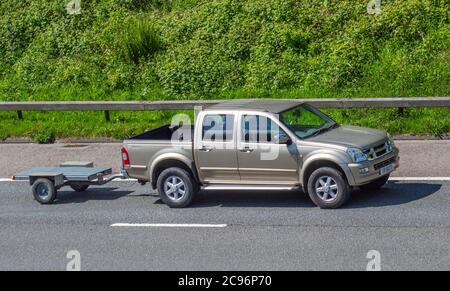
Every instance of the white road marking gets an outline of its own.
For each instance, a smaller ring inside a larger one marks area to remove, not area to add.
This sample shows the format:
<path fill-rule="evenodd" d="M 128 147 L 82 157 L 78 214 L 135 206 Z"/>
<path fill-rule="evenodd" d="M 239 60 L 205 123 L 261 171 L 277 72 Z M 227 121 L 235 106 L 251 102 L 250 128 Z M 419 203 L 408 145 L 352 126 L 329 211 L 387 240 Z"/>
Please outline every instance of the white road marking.
<path fill-rule="evenodd" d="M 111 227 L 159 227 L 180 228 L 222 228 L 227 226 L 227 224 L 183 224 L 161 223 L 116 223 L 111 225 Z"/>
<path fill-rule="evenodd" d="M 29 182 L 26 180 L 14 180 L 10 178 L 0 178 L 0 182 Z M 136 182 L 139 180 L 135 179 L 117 179 L 119 180 L 114 180 L 114 182 Z"/>
<path fill-rule="evenodd" d="M 391 177 L 390 176 L 389 181 L 450 181 L 450 177 Z"/>
<path fill-rule="evenodd" d="M 392 181 L 450 181 L 450 177 L 390 177 L 389 180 Z M 0 178 L 0 182 L 29 182 L 25 180 L 14 180 L 10 178 Z M 119 179 L 117 180 L 112 181 L 114 182 L 135 182 L 138 180 L 136 179 Z"/>
<path fill-rule="evenodd" d="M 450 181 L 450 177 L 390 177 L 389 180 L 406 181 L 411 181 L 409 180 L 417 181 L 415 180 L 430 181 Z M 117 180 L 114 180 L 114 182 L 135 182 L 138 180 L 136 179 L 121 179 Z"/>
<path fill-rule="evenodd" d="M 20 181 L 13 180 L 9 178 L 0 178 L 0 182 L 18 182 Z"/>

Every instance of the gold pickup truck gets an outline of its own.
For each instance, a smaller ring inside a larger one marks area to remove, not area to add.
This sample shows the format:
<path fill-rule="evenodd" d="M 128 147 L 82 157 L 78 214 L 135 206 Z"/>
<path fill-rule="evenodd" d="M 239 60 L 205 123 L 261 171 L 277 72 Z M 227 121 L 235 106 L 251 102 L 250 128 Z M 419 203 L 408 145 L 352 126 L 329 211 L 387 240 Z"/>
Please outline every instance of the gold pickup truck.
<path fill-rule="evenodd" d="M 398 150 L 389 134 L 383 131 L 373 129 L 340 125 L 327 115 L 310 105 L 294 101 L 284 100 L 232 100 L 198 110 L 193 125 L 182 123 L 160 127 L 124 141 L 122 149 L 122 160 L 124 169 L 130 177 L 138 179 L 142 183 L 150 182 L 153 188 L 157 189 L 163 202 L 172 207 L 187 207 L 200 189 L 217 190 L 233 189 L 237 191 L 252 190 L 279 190 L 300 189 L 309 194 L 312 201 L 321 208 L 338 208 L 348 200 L 352 188 L 375 189 L 382 187 L 387 181 L 390 173 L 399 166 Z"/>

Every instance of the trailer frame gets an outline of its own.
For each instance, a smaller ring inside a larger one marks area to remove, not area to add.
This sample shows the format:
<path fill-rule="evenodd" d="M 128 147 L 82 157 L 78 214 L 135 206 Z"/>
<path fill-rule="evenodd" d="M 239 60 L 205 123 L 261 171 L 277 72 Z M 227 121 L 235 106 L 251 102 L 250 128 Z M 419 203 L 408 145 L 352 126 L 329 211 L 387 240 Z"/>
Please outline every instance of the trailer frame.
<path fill-rule="evenodd" d="M 14 176 L 12 180 L 23 181 L 28 181 L 31 186 L 32 194 L 37 201 L 42 204 L 52 204 L 57 197 L 57 193 L 59 189 L 65 186 L 70 186 L 75 192 L 83 192 L 90 186 L 99 186 L 104 185 L 116 179 L 125 179 L 129 178 L 124 168 L 118 173 L 112 173 L 112 168 L 98 167 L 94 167 L 94 162 L 86 162 L 76 161 L 74 162 L 66 162 L 54 167 L 35 167 L 22 171 Z"/>

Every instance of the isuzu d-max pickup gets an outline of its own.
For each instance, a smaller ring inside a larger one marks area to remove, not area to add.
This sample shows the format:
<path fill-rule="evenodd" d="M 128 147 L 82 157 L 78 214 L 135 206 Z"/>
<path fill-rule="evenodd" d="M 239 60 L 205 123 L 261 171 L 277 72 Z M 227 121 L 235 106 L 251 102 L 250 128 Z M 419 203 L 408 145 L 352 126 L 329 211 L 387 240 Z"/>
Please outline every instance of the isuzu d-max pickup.
<path fill-rule="evenodd" d="M 153 188 L 158 190 L 161 200 L 171 207 L 185 207 L 189 205 L 199 189 L 218 190 L 280 190 L 299 189 L 308 194 L 312 201 L 321 208 L 338 208 L 348 200 L 353 187 L 364 189 L 378 189 L 386 183 L 391 172 L 399 166 L 399 152 L 389 134 L 383 131 L 361 127 L 340 125 L 329 116 L 309 104 L 290 100 L 259 100 L 235 100 L 227 101 L 199 110 L 192 125 L 185 123 L 164 126 L 144 133 L 124 141 L 122 149 L 122 158 L 123 166 L 129 177 L 135 178 L 144 183 L 149 182 Z"/>

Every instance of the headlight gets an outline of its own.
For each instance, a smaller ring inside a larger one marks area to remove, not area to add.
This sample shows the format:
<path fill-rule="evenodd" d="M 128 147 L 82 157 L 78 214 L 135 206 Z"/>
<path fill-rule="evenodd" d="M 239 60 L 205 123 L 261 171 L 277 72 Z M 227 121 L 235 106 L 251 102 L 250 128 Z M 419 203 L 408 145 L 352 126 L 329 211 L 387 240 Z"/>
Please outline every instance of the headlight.
<path fill-rule="evenodd" d="M 393 139 L 389 133 L 387 133 L 387 137 L 386 146 L 387 151 L 390 152 L 394 149 L 395 145 Z"/>
<path fill-rule="evenodd" d="M 355 163 L 366 161 L 367 159 L 366 155 L 359 149 L 357 148 L 349 148 L 347 151 L 348 155 L 352 158 L 353 162 L 357 162 Z"/>

